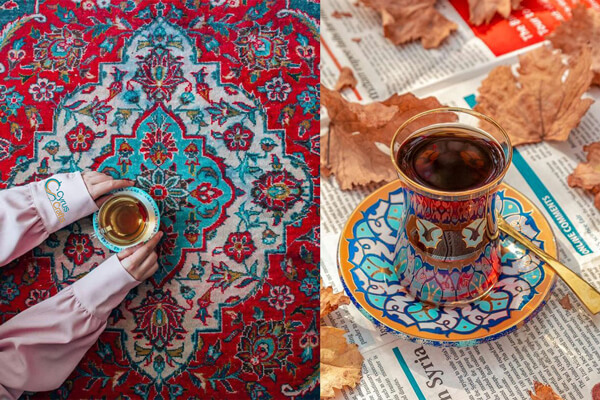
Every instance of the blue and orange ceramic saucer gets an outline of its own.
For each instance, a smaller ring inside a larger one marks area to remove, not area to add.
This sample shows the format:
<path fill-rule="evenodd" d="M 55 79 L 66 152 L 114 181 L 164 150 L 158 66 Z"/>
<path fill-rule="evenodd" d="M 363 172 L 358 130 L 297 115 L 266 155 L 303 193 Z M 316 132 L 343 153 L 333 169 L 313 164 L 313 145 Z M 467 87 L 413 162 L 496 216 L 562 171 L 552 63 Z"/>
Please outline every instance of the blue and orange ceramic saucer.
<path fill-rule="evenodd" d="M 406 339 L 425 344 L 440 346 L 469 346 L 496 339 L 510 333 L 526 323 L 541 310 L 554 288 L 556 277 L 554 272 L 527 250 L 502 233 L 502 272 L 498 282 L 486 296 L 472 303 L 460 306 L 437 306 L 419 301 L 406 292 L 395 275 L 393 261 L 396 234 L 403 208 L 402 189 L 398 180 L 380 188 L 364 200 L 351 215 L 341 235 L 338 251 L 338 267 L 342 282 L 348 295 L 359 310 L 373 322 Z M 542 213 L 523 194 L 503 183 L 499 190 L 498 210 L 504 218 L 540 247 L 555 257 L 557 250 L 552 230 Z"/>

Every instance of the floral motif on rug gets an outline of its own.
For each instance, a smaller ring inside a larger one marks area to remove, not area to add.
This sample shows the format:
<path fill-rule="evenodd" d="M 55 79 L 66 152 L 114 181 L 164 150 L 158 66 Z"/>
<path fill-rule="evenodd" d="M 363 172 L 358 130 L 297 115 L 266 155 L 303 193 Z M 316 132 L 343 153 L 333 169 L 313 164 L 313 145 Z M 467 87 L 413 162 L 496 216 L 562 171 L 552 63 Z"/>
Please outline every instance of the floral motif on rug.
<path fill-rule="evenodd" d="M 49 0 L 44 3 L 0 1 L 2 31 L 0 48 L 0 189 L 26 183 L 60 172 L 94 169 L 119 178 L 131 179 L 158 202 L 164 236 L 159 246 L 160 268 L 153 277 L 130 292 L 124 302 L 111 315 L 107 329 L 61 388 L 51 394 L 51 398 L 206 398 L 297 399 L 318 397 L 318 161 L 319 145 L 317 48 L 319 4 L 306 0 L 266 1 L 224 0 L 169 2 L 99 0 L 67 1 Z M 54 234 L 40 246 L 0 271 L 0 323 L 69 285 L 111 255 L 92 235 L 91 218 L 86 218 Z M 45 398 L 48 394 L 29 394 L 30 398 Z"/>

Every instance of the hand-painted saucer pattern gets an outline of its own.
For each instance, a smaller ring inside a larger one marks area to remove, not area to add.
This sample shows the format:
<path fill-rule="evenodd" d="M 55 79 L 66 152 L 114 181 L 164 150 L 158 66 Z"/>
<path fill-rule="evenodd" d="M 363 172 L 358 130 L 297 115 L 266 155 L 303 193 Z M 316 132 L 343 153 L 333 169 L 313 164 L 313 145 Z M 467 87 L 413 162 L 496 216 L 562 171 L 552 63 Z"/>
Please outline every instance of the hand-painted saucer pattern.
<path fill-rule="evenodd" d="M 374 322 L 407 339 L 426 344 L 446 346 L 467 346 L 496 339 L 511 332 L 534 316 L 545 303 L 553 288 L 556 279 L 555 274 L 527 250 L 516 244 L 508 237 L 502 235 L 502 271 L 498 282 L 486 296 L 475 302 L 462 306 L 436 306 L 419 301 L 407 293 L 394 272 L 394 261 L 397 233 L 403 208 L 402 189 L 397 181 L 379 189 L 362 202 L 352 214 L 341 236 L 338 255 L 339 271 L 346 291 L 360 311 Z M 520 193 L 507 185 L 501 185 L 496 208 L 506 220 L 550 254 L 556 255 L 556 247 L 551 229 L 541 212 Z M 398 253 L 397 258 L 408 256 Z"/>
<path fill-rule="evenodd" d="M 150 212 L 148 223 L 150 225 L 141 241 L 146 241 L 159 231 L 160 217 L 158 206 L 152 197 L 146 192 L 136 187 L 127 187 L 129 188 L 118 189 L 110 193 L 113 194 L 128 194 L 140 200 Z M 96 236 L 103 245 L 111 251 L 115 252 L 119 252 L 129 246 L 122 247 L 108 241 L 100 231 L 98 219 L 99 211 L 96 211 L 93 216 L 93 228 Z"/>

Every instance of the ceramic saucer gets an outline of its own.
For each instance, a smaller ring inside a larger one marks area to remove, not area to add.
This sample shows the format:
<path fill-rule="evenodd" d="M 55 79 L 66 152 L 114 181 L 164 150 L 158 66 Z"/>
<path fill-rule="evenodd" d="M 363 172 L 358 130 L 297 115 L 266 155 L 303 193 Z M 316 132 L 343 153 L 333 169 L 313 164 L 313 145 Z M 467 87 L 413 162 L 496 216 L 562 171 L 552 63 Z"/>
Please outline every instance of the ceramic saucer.
<path fill-rule="evenodd" d="M 105 247 L 114 252 L 119 252 L 124 249 L 146 241 L 158 232 L 160 223 L 160 215 L 158 207 L 155 201 L 147 192 L 135 187 L 129 187 L 127 188 L 119 189 L 111 192 L 111 194 L 127 194 L 141 201 L 149 212 L 148 222 L 149 226 L 142 238 L 129 246 L 119 246 L 107 240 L 103 233 L 100 232 L 98 219 L 99 211 L 96 211 L 93 216 L 93 228 L 96 236 Z"/>
<path fill-rule="evenodd" d="M 486 296 L 477 301 L 461 306 L 436 306 L 419 301 L 407 293 L 395 275 L 393 263 L 395 239 L 403 209 L 402 190 L 399 182 L 392 182 L 369 195 L 352 213 L 341 235 L 338 251 L 338 269 L 346 291 L 358 309 L 373 322 L 406 339 L 425 344 L 441 346 L 468 346 L 496 339 L 513 331 L 533 318 L 545 304 L 553 289 L 556 279 L 554 272 L 527 250 L 502 233 L 502 272 L 498 282 Z M 551 255 L 556 256 L 557 250 L 552 230 L 542 213 L 522 194 L 504 183 L 499 189 L 498 210 L 505 219 Z"/>

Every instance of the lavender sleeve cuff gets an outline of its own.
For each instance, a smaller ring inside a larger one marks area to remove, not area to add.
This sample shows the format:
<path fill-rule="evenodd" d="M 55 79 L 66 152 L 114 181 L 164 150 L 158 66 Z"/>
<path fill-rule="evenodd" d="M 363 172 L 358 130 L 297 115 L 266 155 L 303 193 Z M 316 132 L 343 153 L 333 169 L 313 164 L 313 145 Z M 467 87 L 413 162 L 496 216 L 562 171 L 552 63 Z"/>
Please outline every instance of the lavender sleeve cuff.
<path fill-rule="evenodd" d="M 124 268 L 116 255 L 114 255 L 72 285 L 73 292 L 83 307 L 88 310 L 91 314 L 102 320 L 106 320 L 110 314 L 112 310 L 120 304 L 131 289 L 137 286 L 140 282 L 134 279 Z"/>
<path fill-rule="evenodd" d="M 54 232 L 74 222 L 79 219 L 92 213 L 98 209 L 94 201 L 88 191 L 80 172 L 75 173 L 57 174 L 45 180 L 33 183 L 31 187 L 33 198 L 35 205 L 48 233 Z"/>

